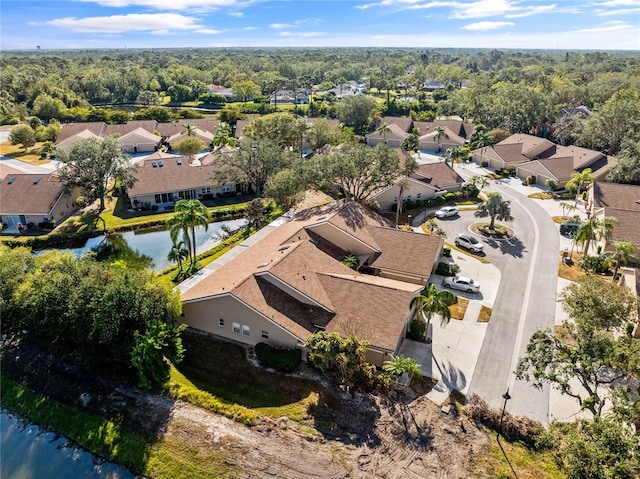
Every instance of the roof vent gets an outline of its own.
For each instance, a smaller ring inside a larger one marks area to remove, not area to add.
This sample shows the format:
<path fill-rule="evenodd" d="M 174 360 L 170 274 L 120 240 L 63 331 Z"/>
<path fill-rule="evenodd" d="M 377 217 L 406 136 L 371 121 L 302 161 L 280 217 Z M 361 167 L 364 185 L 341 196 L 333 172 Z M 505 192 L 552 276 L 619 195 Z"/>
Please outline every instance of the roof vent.
<path fill-rule="evenodd" d="M 263 268 L 269 265 L 271 263 L 267 262 L 263 262 L 265 263 L 262 263 L 258 265 L 257 264 L 257 268 Z"/>
<path fill-rule="evenodd" d="M 41 179 L 42 178 L 38 177 L 34 179 L 33 183 L 34 185 L 39 183 Z"/>
<path fill-rule="evenodd" d="M 287 246 L 283 246 L 278 249 L 278 251 L 284 251 L 290 248 L 290 245 L 285 245 Z"/>
<path fill-rule="evenodd" d="M 180 159 L 176 159 L 177 165 L 181 165 L 182 164 L 182 160 Z"/>
<path fill-rule="evenodd" d="M 153 161 L 152 163 L 152 167 L 156 168 L 158 165 L 156 161 Z"/>
<path fill-rule="evenodd" d="M 10 177 L 7 184 L 9 185 L 11 184 L 15 181 L 15 177 L 11 177 L 11 179 Z"/>
<path fill-rule="evenodd" d="M 164 166 L 163 161 L 159 161 L 158 164 L 159 167 L 163 167 Z"/>

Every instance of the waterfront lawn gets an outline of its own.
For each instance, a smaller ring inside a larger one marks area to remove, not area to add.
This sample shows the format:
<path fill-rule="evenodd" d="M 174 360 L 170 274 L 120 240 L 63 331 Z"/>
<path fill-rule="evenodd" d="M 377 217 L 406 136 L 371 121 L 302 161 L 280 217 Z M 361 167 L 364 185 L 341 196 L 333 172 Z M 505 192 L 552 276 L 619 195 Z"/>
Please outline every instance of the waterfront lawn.
<path fill-rule="evenodd" d="M 192 388 L 216 397 L 225 402 L 254 410 L 261 414 L 274 417 L 286 416 L 294 421 L 310 425 L 309 408 L 317 405 L 319 401 L 331 401 L 330 396 L 322 386 L 314 381 L 301 379 L 267 371 L 252 365 L 246 360 L 244 348 L 238 345 L 185 331 L 182 336 L 186 351 L 184 361 L 178 367 L 179 375 L 172 373 L 171 385 L 179 384 L 183 388 Z M 219 358 L 225 358 L 224 363 L 220 363 Z"/>
<path fill-rule="evenodd" d="M 157 478 L 171 478 L 186 477 L 195 478 L 228 477 L 240 472 L 240 468 L 229 463 L 224 453 L 205 452 L 188 445 L 178 439 L 167 436 L 159 440 L 140 431 L 111 420 L 89 414 L 46 397 L 42 396 L 7 378 L 3 375 L 0 379 L 3 406 L 11 411 L 28 418 L 33 422 L 56 431 L 75 442 L 80 446 L 96 454 L 131 470 L 138 475 Z"/>

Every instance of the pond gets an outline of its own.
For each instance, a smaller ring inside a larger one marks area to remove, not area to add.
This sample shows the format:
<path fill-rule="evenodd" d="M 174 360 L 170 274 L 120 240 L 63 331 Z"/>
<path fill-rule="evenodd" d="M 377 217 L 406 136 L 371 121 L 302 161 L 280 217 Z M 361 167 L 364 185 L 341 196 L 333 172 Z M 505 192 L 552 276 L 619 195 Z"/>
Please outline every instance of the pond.
<path fill-rule="evenodd" d="M 18 418 L 4 410 L 0 415 L 0 449 L 2 453 L 2 459 L 0 463 L 0 477 L 5 478 L 17 479 L 62 478 L 131 479 L 135 477 L 131 472 L 112 463 L 104 461 L 88 452 L 73 446 L 67 439 L 55 433 L 43 431 L 39 427 L 24 423 Z"/>
<path fill-rule="evenodd" d="M 105 236 L 100 236 L 89 239 L 82 248 L 65 249 L 64 251 L 72 251 L 79 255 L 93 251 L 97 252 L 100 259 L 121 259 L 130 264 L 135 263 L 143 267 L 150 267 L 159 272 L 173 264 L 167 258 L 172 246 L 169 230 L 160 231 L 133 231 Z M 221 236 L 226 229 L 234 231 L 241 228 L 247 224 L 246 218 L 226 221 L 210 223 L 207 230 L 203 227 L 196 227 L 196 248 L 198 254 L 212 248 L 222 241 Z M 48 250 L 43 250 L 36 253 L 40 254 Z"/>

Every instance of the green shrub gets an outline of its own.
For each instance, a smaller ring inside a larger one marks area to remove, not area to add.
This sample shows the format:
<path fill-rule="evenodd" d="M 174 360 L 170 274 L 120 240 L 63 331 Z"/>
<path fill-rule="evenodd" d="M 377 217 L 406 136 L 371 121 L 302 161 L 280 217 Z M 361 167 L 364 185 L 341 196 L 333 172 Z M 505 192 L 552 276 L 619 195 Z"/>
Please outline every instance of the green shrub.
<path fill-rule="evenodd" d="M 287 372 L 293 371 L 301 362 L 301 350 L 297 349 L 275 348 L 266 343 L 261 342 L 255 345 L 255 353 L 260 362 L 265 366 Z"/>
<path fill-rule="evenodd" d="M 417 320 L 413 320 L 409 325 L 408 338 L 414 340 L 419 341 L 423 339 L 426 331 L 426 323 L 422 321 Z"/>
<path fill-rule="evenodd" d="M 536 177 L 532 175 L 526 178 L 526 181 L 527 185 L 532 185 L 536 183 Z"/>
<path fill-rule="evenodd" d="M 53 229 L 55 225 L 53 221 L 49 220 L 50 221 L 45 221 L 38 223 L 38 227 L 42 229 L 49 230 L 53 230 Z"/>
<path fill-rule="evenodd" d="M 449 192 L 450 193 L 446 193 L 444 196 L 445 201 L 451 201 L 455 199 L 456 197 L 455 193 Z"/>
<path fill-rule="evenodd" d="M 428 201 L 430 207 L 434 207 L 439 206 L 445 203 L 445 198 L 441 196 L 437 197 L 435 197 L 430 199 L 429 202 Z"/>
<path fill-rule="evenodd" d="M 407 200 L 405 203 L 405 209 L 407 210 L 411 210 L 415 208 L 416 206 L 416 205 L 415 201 L 411 200 Z"/>
<path fill-rule="evenodd" d="M 481 163 L 481 167 L 488 167 L 488 163 L 489 165 L 488 161 L 482 161 Z"/>
<path fill-rule="evenodd" d="M 448 257 L 452 256 L 451 255 L 451 248 L 445 247 L 443 249 L 443 256 Z"/>

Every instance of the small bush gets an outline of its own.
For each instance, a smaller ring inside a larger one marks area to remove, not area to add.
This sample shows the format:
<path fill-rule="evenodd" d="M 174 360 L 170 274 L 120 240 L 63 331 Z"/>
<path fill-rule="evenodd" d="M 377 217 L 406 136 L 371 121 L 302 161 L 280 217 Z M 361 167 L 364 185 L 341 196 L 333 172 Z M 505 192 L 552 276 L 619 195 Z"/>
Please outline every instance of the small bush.
<path fill-rule="evenodd" d="M 451 257 L 451 248 L 445 247 L 443 249 L 443 256 L 447 257 Z"/>
<path fill-rule="evenodd" d="M 488 167 L 488 162 L 486 161 L 482 161 L 481 163 L 481 167 Z"/>
<path fill-rule="evenodd" d="M 407 210 L 411 210 L 415 208 L 416 206 L 416 205 L 415 201 L 411 200 L 407 200 L 405 203 L 405 209 Z"/>
<path fill-rule="evenodd" d="M 53 230 L 54 226 L 55 226 L 53 221 L 46 221 L 38 223 L 38 227 L 42 229 L 49 230 Z"/>
<path fill-rule="evenodd" d="M 505 411 L 501 426 L 501 420 L 502 414 L 500 410 L 489 407 L 485 401 L 476 395 L 472 395 L 465 409 L 466 414 L 474 421 L 501 433 L 505 437 L 510 440 L 521 441 L 530 446 L 535 445 L 539 436 L 544 432 L 544 428 L 541 423 L 525 417 L 516 417 Z"/>
<path fill-rule="evenodd" d="M 422 321 L 414 320 L 409 324 L 408 338 L 416 341 L 420 341 L 424 338 L 426 330 L 426 324 Z"/>
<path fill-rule="evenodd" d="M 267 367 L 271 367 L 286 372 L 292 371 L 301 363 L 301 350 L 297 349 L 275 348 L 266 343 L 258 343 L 255 347 L 255 352 L 257 357 L 262 364 Z"/>
<path fill-rule="evenodd" d="M 526 181 L 527 185 L 532 185 L 536 183 L 536 177 L 532 175 L 526 178 Z"/>
<path fill-rule="evenodd" d="M 451 201 L 455 199 L 456 197 L 457 196 L 453 193 L 449 192 L 450 193 L 446 193 L 444 196 L 445 201 Z"/>
<path fill-rule="evenodd" d="M 441 197 L 435 197 L 429 200 L 429 205 L 430 207 L 434 207 L 439 206 L 445 203 L 445 201 L 446 201 L 444 197 L 440 196 Z"/>

